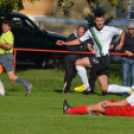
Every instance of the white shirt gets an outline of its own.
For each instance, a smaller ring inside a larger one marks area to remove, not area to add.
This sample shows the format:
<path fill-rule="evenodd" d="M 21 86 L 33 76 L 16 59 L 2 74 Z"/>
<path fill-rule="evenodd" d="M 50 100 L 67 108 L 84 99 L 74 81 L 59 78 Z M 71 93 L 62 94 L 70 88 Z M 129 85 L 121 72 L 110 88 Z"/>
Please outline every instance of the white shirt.
<path fill-rule="evenodd" d="M 86 40 L 90 38 L 93 38 L 93 41 L 95 45 L 96 55 L 96 57 L 100 57 L 103 56 L 108 55 L 110 43 L 111 43 L 113 37 L 117 35 L 121 35 L 123 31 L 121 29 L 113 27 L 114 26 L 104 26 L 100 31 L 95 28 L 97 27 L 93 27 L 89 30 L 87 30 L 85 34 L 80 38 L 79 39 L 80 42 L 84 42 Z M 97 40 L 97 44 L 95 40 L 95 38 Z M 92 34 L 93 33 L 95 34 Z M 94 35 L 96 36 L 93 36 Z"/>
<path fill-rule="evenodd" d="M 126 99 L 131 106 L 134 106 L 134 93 L 133 91 L 132 96 L 131 94 L 128 98 L 127 96 L 127 99 Z"/>

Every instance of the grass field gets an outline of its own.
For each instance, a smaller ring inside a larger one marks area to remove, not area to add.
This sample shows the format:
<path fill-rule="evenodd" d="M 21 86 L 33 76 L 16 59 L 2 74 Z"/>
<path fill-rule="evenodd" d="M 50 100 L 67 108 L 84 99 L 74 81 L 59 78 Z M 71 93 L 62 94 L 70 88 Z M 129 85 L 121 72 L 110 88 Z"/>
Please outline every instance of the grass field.
<path fill-rule="evenodd" d="M 96 81 L 95 95 L 91 96 L 88 96 L 84 94 L 77 93 L 72 90 L 71 95 L 64 95 L 61 93 L 63 85 L 64 70 L 46 70 L 33 68 L 31 69 L 26 69 L 22 67 L 16 67 L 19 68 L 15 73 L 20 76 L 29 82 L 33 84 L 33 88 L 29 97 L 25 97 L 25 92 L 24 87 L 20 85 L 15 83 L 14 87 L 12 90 L 11 82 L 7 77 L 6 73 L 1 74 L 1 79 L 5 86 L 6 92 L 6 96 L 0 96 L 0 134 L 134 134 L 134 129 L 133 124 L 134 120 L 133 118 L 123 117 L 98 116 L 80 115 L 71 115 L 73 116 L 66 115 L 62 115 L 62 105 L 63 99 L 67 99 L 71 106 L 75 106 L 89 104 L 98 102 L 103 100 L 110 99 L 122 99 L 126 98 L 118 95 L 101 96 L 101 92 L 99 84 Z M 120 70 L 111 71 L 109 83 L 114 83 L 121 84 L 121 79 Z M 71 89 L 81 84 L 81 81 L 78 76 L 73 81 Z"/>

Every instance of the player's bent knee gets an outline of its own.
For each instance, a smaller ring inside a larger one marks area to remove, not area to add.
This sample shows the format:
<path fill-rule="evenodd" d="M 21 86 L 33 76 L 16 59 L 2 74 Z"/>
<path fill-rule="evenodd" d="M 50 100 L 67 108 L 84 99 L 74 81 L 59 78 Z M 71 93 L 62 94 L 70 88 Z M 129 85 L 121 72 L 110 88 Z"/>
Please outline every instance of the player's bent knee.
<path fill-rule="evenodd" d="M 12 75 L 8 75 L 8 78 L 11 80 L 16 80 L 17 78 L 17 76 Z"/>
<path fill-rule="evenodd" d="M 80 63 L 78 59 L 75 63 L 75 65 L 80 65 Z"/>
<path fill-rule="evenodd" d="M 76 59 L 75 65 L 82 65 L 82 59 L 78 59 L 77 61 Z"/>

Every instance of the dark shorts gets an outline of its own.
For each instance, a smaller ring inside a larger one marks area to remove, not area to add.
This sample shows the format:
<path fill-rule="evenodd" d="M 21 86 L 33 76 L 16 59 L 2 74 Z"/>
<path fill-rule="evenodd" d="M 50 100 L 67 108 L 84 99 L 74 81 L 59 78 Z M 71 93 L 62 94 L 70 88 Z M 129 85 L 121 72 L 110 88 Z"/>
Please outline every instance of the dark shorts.
<path fill-rule="evenodd" d="M 4 54 L 0 55 L 0 64 L 2 64 L 6 71 L 7 72 L 13 71 L 14 70 L 13 65 L 13 54 Z"/>
<path fill-rule="evenodd" d="M 97 75 L 97 77 L 102 75 L 106 75 L 109 76 L 109 64 L 110 66 L 109 57 L 107 56 L 103 56 L 101 57 L 89 57 L 89 60 L 92 66 L 92 67 L 96 73 Z"/>

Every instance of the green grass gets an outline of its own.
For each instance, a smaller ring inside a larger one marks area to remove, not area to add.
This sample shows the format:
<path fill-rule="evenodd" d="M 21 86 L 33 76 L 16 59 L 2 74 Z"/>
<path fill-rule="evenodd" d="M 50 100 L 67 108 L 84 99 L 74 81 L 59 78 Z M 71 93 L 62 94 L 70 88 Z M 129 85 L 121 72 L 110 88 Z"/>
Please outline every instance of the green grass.
<path fill-rule="evenodd" d="M 50 70 L 34 69 L 36 68 L 31 69 L 27 69 L 23 68 L 16 71 L 16 74 L 20 76 L 28 82 L 33 83 L 33 88 L 29 97 L 25 97 L 25 91 L 23 86 L 16 83 L 13 89 L 12 88 L 11 82 L 7 77 L 6 73 L 1 74 L 1 79 L 5 86 L 6 92 L 6 96 L 0 96 L 0 134 L 134 134 L 133 122 L 134 118 L 121 117 L 99 116 L 77 115 L 71 115 L 73 116 L 66 115 L 62 115 L 62 105 L 63 99 L 67 99 L 71 106 L 85 105 L 98 102 L 103 100 L 110 99 L 122 99 L 126 98 L 118 95 L 101 96 L 101 91 L 98 82 L 96 82 L 96 94 L 92 96 L 88 96 L 84 94 L 77 93 L 72 90 L 71 95 L 64 95 L 61 93 L 63 84 L 64 71 L 60 70 Z M 116 70 L 111 72 L 109 83 L 121 84 L 121 79 L 120 70 Z M 77 76 L 72 83 L 71 89 L 81 84 L 81 79 Z"/>

